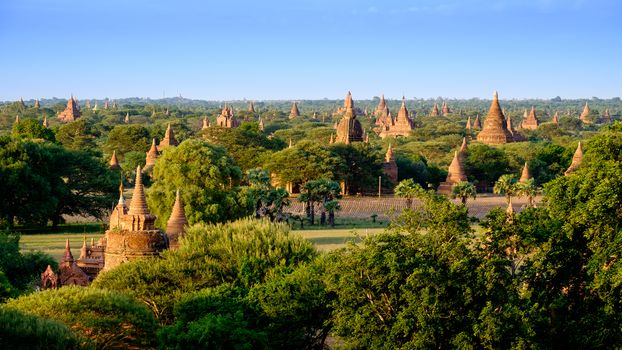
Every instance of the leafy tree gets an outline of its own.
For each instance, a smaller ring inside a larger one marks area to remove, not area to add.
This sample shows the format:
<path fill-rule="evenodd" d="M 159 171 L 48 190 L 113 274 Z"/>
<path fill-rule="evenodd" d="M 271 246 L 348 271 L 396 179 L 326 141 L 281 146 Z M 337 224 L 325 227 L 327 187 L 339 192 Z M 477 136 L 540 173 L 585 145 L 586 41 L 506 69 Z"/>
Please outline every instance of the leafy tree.
<path fill-rule="evenodd" d="M 55 136 L 54 132 L 50 129 L 43 126 L 41 122 L 35 119 L 27 119 L 14 124 L 12 130 L 12 137 L 18 138 L 42 139 L 53 142 L 55 141 Z"/>
<path fill-rule="evenodd" d="M 284 217 L 283 212 L 284 207 L 289 205 L 289 193 L 285 190 L 281 188 L 277 189 L 271 184 L 270 177 L 267 171 L 259 168 L 248 170 L 246 178 L 249 186 L 244 188 L 244 193 L 249 199 L 250 203 L 255 209 L 255 218 L 259 218 L 267 216 L 272 220 L 283 221 Z"/>
<path fill-rule="evenodd" d="M 505 195 L 508 206 L 511 202 L 511 197 L 518 194 L 518 189 L 516 176 L 512 174 L 505 174 L 500 177 L 495 184 L 493 190 L 495 194 L 500 194 Z"/>
<path fill-rule="evenodd" d="M 147 347 L 153 344 L 153 340 L 157 326 L 154 318 L 147 308 L 128 296 L 119 293 L 91 288 L 75 287 L 75 286 L 43 291 L 25 296 L 9 301 L 6 305 L 7 309 L 15 310 L 53 320 L 61 321 L 83 336 L 93 341 L 98 348 L 106 347 L 116 349 L 125 349 L 131 347 Z"/>
<path fill-rule="evenodd" d="M 337 179 L 341 169 L 345 166 L 341 158 L 334 154 L 326 147 L 316 142 L 308 141 L 304 141 L 296 144 L 291 148 L 287 148 L 281 151 L 274 153 L 266 163 L 266 168 L 276 175 L 282 187 L 287 183 L 298 184 L 303 184 L 310 180 L 314 180 L 322 178 Z"/>
<path fill-rule="evenodd" d="M 212 127 L 202 131 L 202 135 L 208 142 L 225 147 L 235 161 L 243 170 L 247 170 L 261 166 L 267 160 L 273 152 L 283 149 L 287 145 L 281 140 L 276 138 L 270 139 L 257 129 L 247 127 L 247 122 L 238 128 L 228 128 Z"/>
<path fill-rule="evenodd" d="M 28 349 L 39 350 L 56 349 L 60 350 L 71 349 L 90 349 L 92 347 L 88 340 L 77 335 L 61 322 L 50 320 L 35 316 L 26 314 L 15 310 L 0 308 L 0 343 L 3 349 L 11 350 L 16 349 Z"/>
<path fill-rule="evenodd" d="M 325 210 L 328 211 L 328 221 L 330 226 L 333 227 L 335 226 L 335 212 L 341 210 L 341 207 L 338 201 L 334 200 L 329 200 L 331 201 L 324 202 L 323 206 L 324 206 Z"/>
<path fill-rule="evenodd" d="M 196 225 L 188 229 L 178 250 L 165 252 L 158 260 L 142 260 L 130 262 L 102 274 L 94 281 L 94 286 L 127 293 L 144 302 L 161 321 L 170 321 L 174 306 L 184 294 L 228 283 L 247 289 L 256 284 L 265 282 L 272 271 L 283 269 L 287 271 L 301 264 L 311 261 L 317 254 L 311 243 L 298 236 L 290 235 L 288 227 L 282 223 L 273 223 L 267 220 L 242 219 L 231 223 L 212 225 Z"/>
<path fill-rule="evenodd" d="M 146 156 L 145 152 L 135 151 L 131 151 L 119 157 L 119 158 L 123 158 L 120 165 L 122 170 L 123 176 L 126 182 L 133 182 L 135 178 L 136 174 L 136 170 L 138 166 L 144 169 L 146 162 Z"/>
<path fill-rule="evenodd" d="M 336 144 L 332 145 L 331 150 L 334 154 L 341 158 L 342 163 L 347 165 L 347 167 L 341 167 L 335 178 L 344 181 L 345 189 L 346 194 L 363 193 L 371 188 L 377 183 L 378 176 L 382 175 L 382 164 L 383 160 L 380 152 L 380 148 L 367 143 L 360 143 L 347 144 Z"/>
<path fill-rule="evenodd" d="M 538 192 L 538 188 L 535 184 L 535 180 L 532 178 L 524 182 L 518 182 L 516 185 L 516 192 L 519 197 L 527 197 L 528 201 L 528 207 L 535 207 L 534 199 Z"/>
<path fill-rule="evenodd" d="M 509 159 L 505 153 L 501 150 L 493 147 L 481 144 L 474 144 L 469 147 L 465 161 L 465 170 L 469 177 L 477 181 L 479 187 L 480 186 L 486 188 L 496 181 L 501 175 L 514 172 L 515 169 L 510 168 L 510 164 Z"/>
<path fill-rule="evenodd" d="M 171 213 L 175 197 L 176 190 L 181 190 L 186 215 L 190 224 L 202 222 L 222 222 L 238 218 L 250 214 L 250 210 L 240 196 L 239 183 L 242 177 L 241 171 L 235 164 L 224 148 L 212 145 L 204 141 L 191 139 L 183 142 L 178 146 L 166 150 L 158 159 L 153 171 L 153 184 L 147 193 L 149 206 L 158 218 L 156 222 L 158 226 L 164 227 Z"/>
<path fill-rule="evenodd" d="M 9 234 L 5 232 L 0 232 L 0 270 L 6 278 L 9 283 L 5 290 L 8 288 L 10 292 L 7 296 L 14 297 L 20 293 L 27 292 L 34 290 L 36 285 L 38 285 L 40 275 L 45 269 L 49 265 L 56 267 L 57 263 L 52 257 L 44 253 L 40 252 L 21 253 L 19 243 L 20 239 L 20 235 L 16 234 Z"/>
<path fill-rule="evenodd" d="M 413 199 L 419 195 L 422 190 L 421 186 L 415 183 L 413 179 L 407 179 L 402 181 L 395 187 L 394 192 L 397 197 L 406 199 L 407 208 L 412 208 Z"/>
<path fill-rule="evenodd" d="M 46 142 L 36 142 L 25 140 L 13 140 L 9 138 L 1 138 L 0 144 L 0 177 L 4 186 L 4 199 L 0 204 L 0 215 L 6 225 L 12 226 L 16 219 L 22 224 L 35 223 L 46 224 L 49 219 L 56 226 L 62 219 L 62 215 L 89 215 L 101 218 L 116 198 L 115 194 L 118 180 L 102 161 L 83 151 L 66 150 L 62 147 Z"/>
<path fill-rule="evenodd" d="M 116 125 L 109 133 L 104 147 L 105 153 L 110 154 L 115 151 L 119 154 L 125 154 L 130 151 L 143 152 L 147 152 L 152 142 L 152 138 L 148 129 L 140 125 Z"/>
<path fill-rule="evenodd" d="M 96 149 L 96 138 L 99 137 L 99 133 L 94 129 L 92 123 L 83 117 L 73 122 L 62 125 L 56 130 L 56 139 L 66 148 L 74 150 L 91 150 Z"/>
<path fill-rule="evenodd" d="M 475 186 L 471 183 L 463 181 L 456 184 L 452 187 L 452 191 L 451 198 L 460 198 L 463 205 L 466 205 L 468 197 L 475 199 L 477 194 Z"/>

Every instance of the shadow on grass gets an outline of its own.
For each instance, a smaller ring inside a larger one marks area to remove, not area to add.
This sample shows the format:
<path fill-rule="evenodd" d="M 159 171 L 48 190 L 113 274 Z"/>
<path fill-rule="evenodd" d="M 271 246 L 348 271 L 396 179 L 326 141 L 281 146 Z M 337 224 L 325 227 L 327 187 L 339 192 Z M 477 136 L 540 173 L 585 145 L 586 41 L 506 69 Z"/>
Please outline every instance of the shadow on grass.
<path fill-rule="evenodd" d="M 345 244 L 349 242 L 359 243 L 362 242 L 362 238 L 355 236 L 338 236 L 334 237 L 322 237 L 308 238 L 306 239 L 316 245 L 336 245 Z"/>

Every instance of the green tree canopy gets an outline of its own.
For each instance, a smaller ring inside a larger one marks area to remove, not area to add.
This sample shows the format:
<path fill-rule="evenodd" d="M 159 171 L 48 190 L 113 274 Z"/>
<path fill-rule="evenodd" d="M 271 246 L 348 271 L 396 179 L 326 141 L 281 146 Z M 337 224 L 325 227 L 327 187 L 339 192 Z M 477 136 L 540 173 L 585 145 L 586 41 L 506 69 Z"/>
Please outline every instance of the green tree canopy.
<path fill-rule="evenodd" d="M 44 127 L 40 121 L 35 119 L 27 119 L 14 124 L 12 130 L 12 136 L 16 138 L 45 139 L 44 140 L 55 142 L 55 134 L 51 129 Z"/>
<path fill-rule="evenodd" d="M 252 208 L 248 208 L 245 201 L 241 198 L 239 184 L 242 177 L 242 173 L 224 148 L 199 140 L 191 139 L 183 142 L 178 147 L 170 147 L 159 157 L 153 170 L 153 183 L 147 192 L 149 206 L 158 218 L 156 223 L 160 227 L 165 227 L 174 203 L 176 190 L 180 189 L 187 218 L 190 224 L 222 222 L 246 216 L 251 213 Z"/>

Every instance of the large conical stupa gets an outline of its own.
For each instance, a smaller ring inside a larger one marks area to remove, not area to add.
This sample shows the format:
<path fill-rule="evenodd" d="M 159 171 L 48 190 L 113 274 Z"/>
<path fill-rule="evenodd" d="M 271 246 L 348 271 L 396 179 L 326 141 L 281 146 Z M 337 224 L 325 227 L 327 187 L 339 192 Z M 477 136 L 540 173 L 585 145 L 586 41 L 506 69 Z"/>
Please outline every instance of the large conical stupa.
<path fill-rule="evenodd" d="M 572 160 L 571 164 L 564 174 L 568 175 L 575 171 L 580 165 L 581 164 L 583 155 L 582 144 L 583 143 L 579 142 L 574 154 Z"/>
<path fill-rule="evenodd" d="M 514 141 L 514 138 L 512 134 L 507 128 L 506 121 L 499 104 L 497 91 L 494 91 L 493 98 L 486 120 L 484 122 L 484 126 L 482 130 L 477 136 L 477 140 L 482 143 L 495 145 L 498 144 L 503 144 Z"/>
<path fill-rule="evenodd" d="M 166 232 L 169 242 L 169 248 L 174 249 L 178 248 L 179 244 L 179 240 L 183 235 L 185 231 L 185 227 L 188 225 L 188 221 L 186 217 L 181 197 L 179 189 L 178 191 L 177 189 L 175 202 L 172 211 L 171 215 L 167 223 Z"/>

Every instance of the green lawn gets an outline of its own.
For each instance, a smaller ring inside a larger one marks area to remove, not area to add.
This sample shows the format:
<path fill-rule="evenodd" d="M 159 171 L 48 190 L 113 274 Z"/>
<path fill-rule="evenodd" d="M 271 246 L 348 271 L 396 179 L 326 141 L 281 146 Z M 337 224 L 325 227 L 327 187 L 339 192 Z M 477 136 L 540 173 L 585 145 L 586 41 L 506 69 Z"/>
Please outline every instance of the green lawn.
<path fill-rule="evenodd" d="M 57 233 L 55 234 L 35 234 L 21 235 L 20 242 L 22 252 L 37 251 L 42 251 L 49 254 L 57 260 L 61 258 L 64 252 L 66 239 L 69 239 L 71 248 L 74 258 L 78 258 L 83 241 L 83 237 L 86 237 L 88 244 L 93 237 L 96 242 L 99 238 L 103 237 L 103 233 Z"/>

